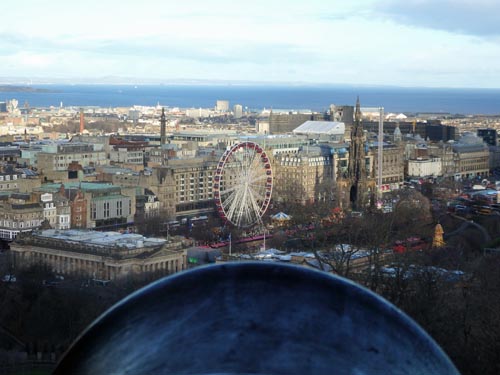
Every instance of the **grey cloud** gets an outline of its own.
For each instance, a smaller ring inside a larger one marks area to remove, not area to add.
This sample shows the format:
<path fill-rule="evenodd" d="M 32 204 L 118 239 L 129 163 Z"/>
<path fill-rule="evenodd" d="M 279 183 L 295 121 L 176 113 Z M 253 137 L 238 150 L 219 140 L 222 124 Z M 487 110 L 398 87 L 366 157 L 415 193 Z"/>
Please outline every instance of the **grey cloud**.
<path fill-rule="evenodd" d="M 398 23 L 427 28 L 449 31 L 455 33 L 484 37 L 493 36 L 500 36 L 500 2 L 495 0 L 384 0 L 374 5 L 373 12 L 384 17 L 388 17 Z"/>

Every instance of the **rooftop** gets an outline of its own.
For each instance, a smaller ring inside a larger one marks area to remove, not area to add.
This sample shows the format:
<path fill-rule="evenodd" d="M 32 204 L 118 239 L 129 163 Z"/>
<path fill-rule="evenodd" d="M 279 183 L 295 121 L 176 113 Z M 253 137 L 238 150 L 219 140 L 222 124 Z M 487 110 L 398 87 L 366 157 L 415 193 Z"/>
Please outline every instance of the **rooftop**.
<path fill-rule="evenodd" d="M 109 190 L 114 190 L 120 187 L 114 185 L 110 183 L 84 182 L 68 182 L 64 184 L 65 189 L 80 189 L 83 191 Z M 37 190 L 47 192 L 54 192 L 59 190 L 62 184 L 60 183 L 48 183 L 40 186 Z"/>
<path fill-rule="evenodd" d="M 343 135 L 345 132 L 345 125 L 343 122 L 321 121 L 307 121 L 292 131 L 295 134 L 316 134 L 339 135 Z"/>
<path fill-rule="evenodd" d="M 145 237 L 139 234 L 133 233 L 123 233 L 110 231 L 106 232 L 93 231 L 89 230 L 78 230 L 74 229 L 68 230 L 62 230 L 48 229 L 39 231 L 33 233 L 32 236 L 36 238 L 57 240 L 66 242 L 77 243 L 89 247 L 112 248 L 133 250 L 131 249 L 151 248 L 155 248 L 168 242 L 164 239 L 149 237 Z"/>

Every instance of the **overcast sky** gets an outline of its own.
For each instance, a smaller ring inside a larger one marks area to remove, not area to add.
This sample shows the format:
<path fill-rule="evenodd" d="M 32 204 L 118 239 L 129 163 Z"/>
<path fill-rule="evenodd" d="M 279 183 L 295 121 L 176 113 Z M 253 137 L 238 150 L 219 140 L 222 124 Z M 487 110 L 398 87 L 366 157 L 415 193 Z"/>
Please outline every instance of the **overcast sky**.
<path fill-rule="evenodd" d="M 159 0 L 18 0 L 2 6 L 0 28 L 0 77 L 94 78 L 113 76 L 166 80 L 173 79 L 192 79 L 343 84 L 362 84 L 441 87 L 500 87 L 500 1 L 496 0 L 267 0 L 185 0 L 181 1 Z"/>

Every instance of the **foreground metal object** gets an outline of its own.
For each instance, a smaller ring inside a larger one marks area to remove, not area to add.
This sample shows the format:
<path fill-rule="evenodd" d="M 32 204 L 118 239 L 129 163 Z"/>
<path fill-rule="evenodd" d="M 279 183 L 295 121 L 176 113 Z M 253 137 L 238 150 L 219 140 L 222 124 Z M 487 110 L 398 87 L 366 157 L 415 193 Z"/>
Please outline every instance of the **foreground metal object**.
<path fill-rule="evenodd" d="M 115 306 L 99 318 L 73 345 L 58 365 L 55 374 L 320 374 L 458 374 L 448 358 L 429 336 L 412 321 L 393 306 L 370 292 L 344 279 L 300 267 L 261 263 L 238 263 L 200 268 L 163 279 L 135 293 Z"/>

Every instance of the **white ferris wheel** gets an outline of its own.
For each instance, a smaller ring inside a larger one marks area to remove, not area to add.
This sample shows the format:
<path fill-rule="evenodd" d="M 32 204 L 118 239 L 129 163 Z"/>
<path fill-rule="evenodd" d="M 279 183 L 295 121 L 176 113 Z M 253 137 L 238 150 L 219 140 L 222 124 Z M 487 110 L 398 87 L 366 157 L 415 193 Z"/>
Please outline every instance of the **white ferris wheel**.
<path fill-rule="evenodd" d="M 273 184 L 272 172 L 269 158 L 259 145 L 253 142 L 247 141 L 236 144 L 225 151 L 218 164 L 214 179 L 213 191 L 218 213 L 226 221 L 238 227 L 249 227 L 260 222 L 270 203 Z"/>

